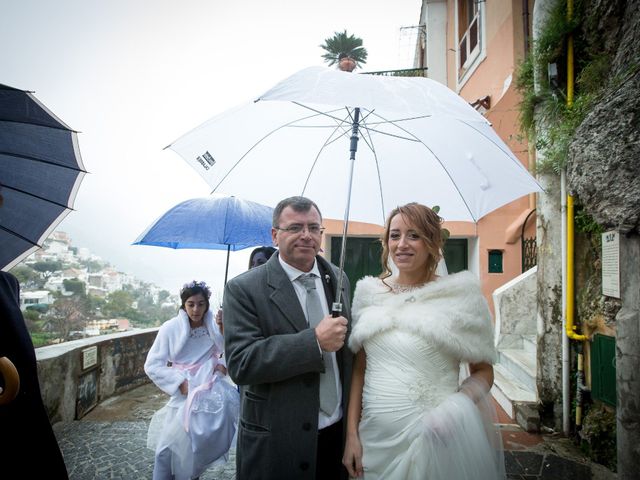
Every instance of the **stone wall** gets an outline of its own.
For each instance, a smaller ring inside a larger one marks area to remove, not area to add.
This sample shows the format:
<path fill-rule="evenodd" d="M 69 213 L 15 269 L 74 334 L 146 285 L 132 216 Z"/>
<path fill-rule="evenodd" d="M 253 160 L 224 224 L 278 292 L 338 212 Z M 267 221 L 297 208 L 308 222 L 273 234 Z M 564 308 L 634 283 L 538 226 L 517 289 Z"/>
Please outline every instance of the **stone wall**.
<path fill-rule="evenodd" d="M 640 0 L 587 0 L 586 7 L 588 19 L 583 25 L 584 37 L 591 40 L 590 49 L 604 56 L 609 60 L 610 72 L 605 90 L 597 104 L 578 128 L 571 144 L 567 168 L 568 188 L 597 223 L 607 228 L 614 228 L 626 232 L 637 229 L 640 224 L 640 133 Z"/>
<path fill-rule="evenodd" d="M 495 318 L 496 344 L 498 348 L 522 348 L 524 338 L 530 337 L 535 338 L 537 331 L 537 306 L 536 302 L 537 286 L 537 266 L 515 278 L 496 290 L 492 294 L 495 312 Z"/>
<path fill-rule="evenodd" d="M 621 299 L 603 299 L 599 287 L 599 272 L 597 255 L 587 255 L 577 262 L 578 306 L 584 332 L 607 330 L 616 336 L 616 376 L 617 398 L 616 422 L 617 436 L 617 470 L 619 479 L 635 479 L 640 468 L 640 407 L 637 400 L 640 393 L 640 373 L 637 368 L 640 357 L 640 274 L 640 238 L 638 234 L 640 223 L 640 0 L 585 0 L 585 20 L 581 26 L 580 38 L 586 39 L 588 54 L 604 59 L 607 76 L 595 106 L 577 129 L 569 150 L 567 169 L 568 189 L 585 211 L 605 230 L 614 229 L 620 231 L 620 275 Z M 589 426 L 591 414 L 596 415 L 600 409 L 594 408 L 586 413 L 585 424 Z M 598 315 L 589 315 L 592 310 Z"/>
<path fill-rule="evenodd" d="M 134 388 L 150 381 L 144 372 L 143 366 L 148 352 L 155 338 L 158 328 L 152 328 L 88 338 L 40 348 L 36 349 L 40 385 L 44 404 L 52 424 L 62 421 L 70 421 L 80 418 L 91 409 L 91 405 L 87 410 L 83 404 L 78 405 L 78 399 L 88 394 L 99 403 L 110 397 Z M 83 360 L 84 352 L 89 352 L 96 346 L 97 364 L 83 368 Z"/>

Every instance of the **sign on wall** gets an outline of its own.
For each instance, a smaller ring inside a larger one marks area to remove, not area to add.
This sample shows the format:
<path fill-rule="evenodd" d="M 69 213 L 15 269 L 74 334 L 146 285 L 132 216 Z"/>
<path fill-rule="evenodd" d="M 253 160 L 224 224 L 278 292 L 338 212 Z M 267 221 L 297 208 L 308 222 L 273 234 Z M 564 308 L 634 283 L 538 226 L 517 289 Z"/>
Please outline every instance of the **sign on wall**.
<path fill-rule="evenodd" d="M 82 350 L 82 369 L 84 370 L 97 364 L 97 346 L 93 346 Z"/>
<path fill-rule="evenodd" d="M 619 233 L 616 231 L 610 231 L 602 234 L 602 294 L 611 297 L 620 298 L 620 264 L 619 259 L 620 255 L 619 240 Z"/>

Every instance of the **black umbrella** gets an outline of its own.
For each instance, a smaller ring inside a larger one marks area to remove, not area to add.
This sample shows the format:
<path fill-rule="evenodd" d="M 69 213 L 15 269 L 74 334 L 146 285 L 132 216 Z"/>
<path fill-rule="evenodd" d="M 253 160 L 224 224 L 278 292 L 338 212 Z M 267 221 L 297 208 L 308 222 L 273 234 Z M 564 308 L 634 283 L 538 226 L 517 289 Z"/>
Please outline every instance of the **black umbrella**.
<path fill-rule="evenodd" d="M 0 84 L 0 194 L 2 198 L 0 213 L 0 269 L 8 270 L 37 249 L 48 236 L 72 209 L 75 198 L 85 173 L 78 146 L 77 134 L 43 105 L 32 93 Z"/>

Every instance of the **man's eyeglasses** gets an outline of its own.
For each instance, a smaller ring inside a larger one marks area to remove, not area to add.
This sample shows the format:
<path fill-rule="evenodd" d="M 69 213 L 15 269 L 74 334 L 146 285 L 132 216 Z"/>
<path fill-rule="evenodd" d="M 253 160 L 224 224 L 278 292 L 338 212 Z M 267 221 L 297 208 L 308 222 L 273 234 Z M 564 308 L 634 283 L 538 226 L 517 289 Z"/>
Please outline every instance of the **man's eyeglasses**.
<path fill-rule="evenodd" d="M 307 225 L 299 224 L 293 224 L 285 228 L 279 227 L 273 227 L 278 230 L 294 234 L 300 233 L 306 228 L 310 234 L 315 235 L 320 235 L 324 232 L 325 228 L 320 225 L 316 224 Z"/>

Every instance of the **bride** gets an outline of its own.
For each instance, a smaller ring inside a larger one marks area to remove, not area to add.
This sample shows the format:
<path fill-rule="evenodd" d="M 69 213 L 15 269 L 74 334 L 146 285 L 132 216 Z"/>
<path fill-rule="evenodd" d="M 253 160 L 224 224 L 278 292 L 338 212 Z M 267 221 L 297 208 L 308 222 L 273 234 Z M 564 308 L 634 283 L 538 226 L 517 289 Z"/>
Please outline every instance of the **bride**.
<path fill-rule="evenodd" d="M 432 210 L 415 202 L 394 209 L 388 217 L 383 235 L 382 273 L 379 278 L 366 277 L 357 282 L 352 309 L 354 325 L 348 346 L 356 353 L 347 416 L 347 436 L 343 462 L 351 476 L 372 479 L 505 479 L 504 462 L 500 436 L 494 425 L 495 411 L 489 393 L 493 380 L 493 364 L 496 356 L 490 313 L 476 277 L 467 271 L 441 277 L 437 269 L 442 245 L 441 218 Z M 395 264 L 394 273 L 390 270 L 389 259 Z"/>

